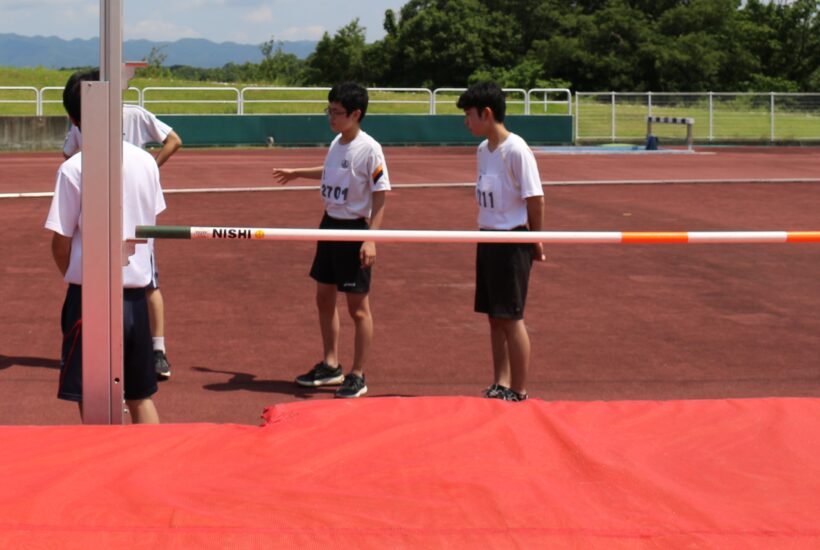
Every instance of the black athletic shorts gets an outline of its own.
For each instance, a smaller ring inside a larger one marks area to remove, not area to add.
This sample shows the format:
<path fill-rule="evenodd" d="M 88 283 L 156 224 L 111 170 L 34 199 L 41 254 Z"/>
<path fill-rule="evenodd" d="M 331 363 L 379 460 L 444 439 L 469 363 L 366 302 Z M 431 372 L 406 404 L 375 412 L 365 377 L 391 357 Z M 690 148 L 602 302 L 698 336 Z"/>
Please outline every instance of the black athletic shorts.
<path fill-rule="evenodd" d="M 337 289 L 342 292 L 361 293 L 369 293 L 371 275 L 371 268 L 365 268 L 361 266 L 360 252 L 363 241 L 352 242 L 342 241 L 318 241 L 315 256 L 310 272 L 310 277 L 320 283 L 336 285 Z M 367 219 L 342 220 L 333 218 L 325 213 L 320 224 L 319 229 L 368 230 Z"/>
<path fill-rule="evenodd" d="M 147 303 L 144 289 L 124 289 L 123 312 L 124 397 L 128 400 L 137 400 L 147 398 L 157 392 L 157 381 L 153 363 L 153 349 L 148 317 Z M 63 338 L 58 398 L 78 402 L 82 402 L 82 297 L 81 286 L 71 284 L 68 288 L 62 311 L 61 320 Z"/>
<path fill-rule="evenodd" d="M 533 245 L 528 243 L 477 243 L 476 268 L 475 311 L 486 314 L 493 318 L 516 320 L 523 319 L 528 289 L 529 276 L 533 260 L 532 255 Z M 522 227 L 513 231 L 527 230 Z"/>

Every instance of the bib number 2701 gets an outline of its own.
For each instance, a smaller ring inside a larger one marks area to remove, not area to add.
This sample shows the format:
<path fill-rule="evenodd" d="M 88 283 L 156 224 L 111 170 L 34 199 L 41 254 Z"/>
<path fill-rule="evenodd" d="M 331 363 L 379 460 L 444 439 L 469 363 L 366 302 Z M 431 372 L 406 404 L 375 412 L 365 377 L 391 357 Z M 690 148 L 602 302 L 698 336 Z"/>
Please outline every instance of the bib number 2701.
<path fill-rule="evenodd" d="M 348 188 L 344 188 L 340 186 L 332 186 L 323 184 L 321 187 L 321 191 L 322 197 L 332 200 L 336 202 L 346 202 L 348 195 Z"/>

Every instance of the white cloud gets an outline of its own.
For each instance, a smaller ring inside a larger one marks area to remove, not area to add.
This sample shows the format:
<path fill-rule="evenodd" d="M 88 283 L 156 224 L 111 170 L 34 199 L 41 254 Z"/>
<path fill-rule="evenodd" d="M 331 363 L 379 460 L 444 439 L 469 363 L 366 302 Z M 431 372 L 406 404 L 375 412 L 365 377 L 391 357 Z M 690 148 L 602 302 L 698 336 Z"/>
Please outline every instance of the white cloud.
<path fill-rule="evenodd" d="M 174 41 L 183 38 L 199 38 L 203 35 L 193 29 L 171 23 L 167 21 L 155 20 L 142 20 L 132 25 L 128 25 L 125 30 L 126 39 L 145 39 L 157 41 Z"/>
<path fill-rule="evenodd" d="M 261 5 L 242 16 L 242 19 L 248 22 L 255 23 L 264 23 L 273 21 L 273 9 L 269 6 Z"/>
<path fill-rule="evenodd" d="M 0 9 L 7 10 L 35 10 L 45 8 L 63 7 L 72 6 L 80 6 L 89 4 L 89 0 L 28 0 L 24 1 L 14 0 L 0 0 Z M 99 7 L 99 1 L 95 3 Z"/>
<path fill-rule="evenodd" d="M 247 6 L 258 2 L 258 0 L 174 0 L 169 7 L 175 11 L 184 12 L 196 9 L 202 9 L 216 7 Z M 64 1 L 72 1 L 70 0 L 61 0 Z M 52 0 L 55 1 L 62 1 L 60 0 Z"/>
<path fill-rule="evenodd" d="M 322 26 L 309 26 L 307 27 L 290 27 L 276 34 L 276 39 L 287 40 L 319 40 L 327 30 Z"/>
<path fill-rule="evenodd" d="M 92 20 L 99 23 L 99 5 L 85 5 L 80 7 L 69 9 L 64 9 L 60 12 L 61 14 L 60 19 L 65 22 L 74 24 L 74 23 L 82 21 L 88 21 Z"/>

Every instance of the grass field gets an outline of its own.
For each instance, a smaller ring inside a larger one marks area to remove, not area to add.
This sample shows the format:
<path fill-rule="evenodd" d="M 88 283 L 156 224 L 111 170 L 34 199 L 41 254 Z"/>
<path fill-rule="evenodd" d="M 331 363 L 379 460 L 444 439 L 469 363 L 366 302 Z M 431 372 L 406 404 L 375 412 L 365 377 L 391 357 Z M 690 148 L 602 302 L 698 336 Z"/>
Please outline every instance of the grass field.
<path fill-rule="evenodd" d="M 248 82 L 225 84 L 182 80 L 135 78 L 130 87 L 142 90 L 144 106 L 157 114 L 238 114 L 240 89 L 266 85 Z M 607 95 L 595 96 L 582 95 L 578 109 L 578 138 L 590 140 L 632 140 L 645 138 L 647 109 L 645 96 L 618 96 L 613 126 L 612 106 Z M 768 96 L 737 96 L 715 96 L 711 125 L 711 137 L 715 140 L 770 140 L 772 120 Z M 244 114 L 320 114 L 326 105 L 326 89 L 310 90 L 244 90 L 243 107 Z M 815 96 L 778 98 L 774 118 L 774 139 L 779 140 L 820 140 L 820 94 Z M 62 116 L 61 89 L 71 72 L 41 68 L 23 69 L 0 67 L 0 86 L 55 87 L 43 92 L 43 115 Z M 652 114 L 695 118 L 694 134 L 697 141 L 707 141 L 710 136 L 709 108 L 705 96 L 682 96 L 674 98 L 655 96 Z M 371 91 L 370 114 L 426 114 L 430 112 L 430 93 L 423 91 L 398 92 Z M 0 115 L 28 116 L 36 113 L 34 90 L 0 90 Z M 440 114 L 460 114 L 455 105 L 458 93 L 443 92 L 436 95 L 435 113 Z M 545 105 L 542 96 L 531 105 L 531 115 L 567 114 L 567 106 L 554 101 Z M 662 138 L 678 140 L 686 136 L 683 126 L 655 125 L 655 134 Z M 513 94 L 508 97 L 508 113 L 524 114 L 523 96 Z M 125 101 L 138 103 L 139 93 L 132 89 L 124 94 Z M 184 90 L 172 90 L 168 88 L 188 88 Z"/>

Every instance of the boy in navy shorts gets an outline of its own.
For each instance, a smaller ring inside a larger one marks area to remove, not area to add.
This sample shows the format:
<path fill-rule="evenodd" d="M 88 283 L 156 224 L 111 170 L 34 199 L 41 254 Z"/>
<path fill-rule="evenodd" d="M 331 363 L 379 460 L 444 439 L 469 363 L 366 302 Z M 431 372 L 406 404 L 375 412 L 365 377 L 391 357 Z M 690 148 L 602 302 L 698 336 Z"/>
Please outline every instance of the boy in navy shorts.
<path fill-rule="evenodd" d="M 496 83 L 482 82 L 472 86 L 458 98 L 457 107 L 465 112 L 465 124 L 473 135 L 486 138 L 478 147 L 476 198 L 479 207 L 478 224 L 481 230 L 504 231 L 538 231 L 542 229 L 544 205 L 542 185 L 534 155 L 522 138 L 508 131 L 504 124 L 506 105 L 503 91 Z M 528 398 L 526 387 L 530 356 L 530 341 L 523 318 L 532 261 L 545 260 L 542 244 L 481 243 L 477 244 L 475 312 L 488 314 L 494 370 L 494 382 L 485 391 L 485 396 L 510 401 L 522 401 Z"/>
<path fill-rule="evenodd" d="M 308 372 L 296 378 L 296 383 L 303 386 L 340 385 L 334 396 L 344 398 L 359 397 L 367 392 L 363 369 L 373 341 L 373 321 L 368 299 L 372 267 L 376 258 L 375 242 L 363 240 L 360 242 L 318 242 L 310 274 L 317 284 L 316 296 L 323 347 L 323 359 Z M 384 212 L 385 194 L 390 188 L 387 169 L 381 145 L 359 127 L 368 107 L 368 90 L 357 84 L 349 82 L 335 85 L 329 93 L 326 111 L 331 129 L 338 134 L 330 146 L 323 166 L 295 169 L 273 169 L 273 176 L 281 185 L 299 177 L 321 180 L 321 194 L 325 210 L 319 229 L 351 229 L 364 231 L 381 227 Z M 354 355 L 352 369 L 346 376 L 338 358 L 340 323 L 336 304 L 338 291 L 346 295 L 348 312 L 355 324 Z"/>
<path fill-rule="evenodd" d="M 176 132 L 152 113 L 137 105 L 124 104 L 122 124 L 124 140 L 143 149 L 153 142 L 161 143 L 162 147 L 156 157 L 156 163 L 159 168 L 182 147 L 182 140 Z M 172 373 L 166 354 L 165 331 L 164 298 L 159 286 L 158 268 L 153 253 L 150 259 L 153 267 L 152 280 L 146 288 L 154 354 L 154 364 L 158 380 L 168 380 Z M 77 127 L 72 125 L 65 139 L 63 151 L 64 158 L 69 158 L 80 151 L 82 146 L 82 135 Z M 94 80 L 100 80 L 96 71 Z"/>
<path fill-rule="evenodd" d="M 82 230 L 81 216 L 82 172 L 82 153 L 78 153 L 64 162 L 58 170 L 54 195 L 45 227 L 53 232 L 51 247 L 54 260 L 68 287 L 61 315 L 63 338 L 58 398 L 78 402 L 82 413 L 83 390 L 82 385 Z M 123 319 L 124 397 L 134 423 L 159 423 L 158 413 L 151 397 L 157 390 L 157 380 L 153 363 L 153 350 L 145 289 L 152 277 L 151 255 L 153 242 L 135 247 L 135 253 L 123 269 Z M 156 225 L 156 215 L 165 209 L 157 165 L 150 153 L 123 141 L 123 233 L 126 238 L 134 238 L 136 225 Z M 99 79 L 93 72 L 79 72 L 71 76 L 64 90 L 63 103 L 73 124 L 81 129 L 81 82 Z"/>

